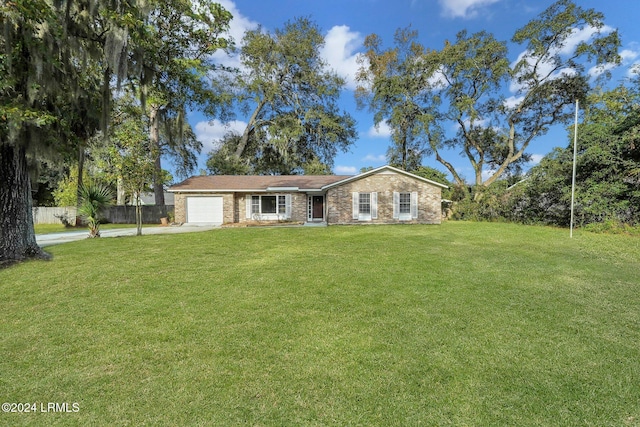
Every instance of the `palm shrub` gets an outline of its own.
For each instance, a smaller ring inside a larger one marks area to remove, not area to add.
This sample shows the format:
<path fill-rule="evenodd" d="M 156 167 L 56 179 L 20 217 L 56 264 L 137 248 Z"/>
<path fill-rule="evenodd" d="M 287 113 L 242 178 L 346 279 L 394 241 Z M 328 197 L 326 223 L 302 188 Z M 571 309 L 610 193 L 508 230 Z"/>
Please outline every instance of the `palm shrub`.
<path fill-rule="evenodd" d="M 80 189 L 79 193 L 80 201 L 78 212 L 81 217 L 86 220 L 89 228 L 89 238 L 100 237 L 99 228 L 100 223 L 99 218 L 101 211 L 110 205 L 113 198 L 112 190 L 106 185 L 98 183 L 92 183 L 87 185 L 83 185 Z"/>

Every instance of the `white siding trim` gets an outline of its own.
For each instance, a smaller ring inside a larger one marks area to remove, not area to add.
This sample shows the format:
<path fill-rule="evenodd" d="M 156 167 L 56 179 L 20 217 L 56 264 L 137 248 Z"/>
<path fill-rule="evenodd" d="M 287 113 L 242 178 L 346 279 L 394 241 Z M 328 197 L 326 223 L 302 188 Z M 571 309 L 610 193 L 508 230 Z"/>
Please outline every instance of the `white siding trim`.
<path fill-rule="evenodd" d="M 291 201 L 292 201 L 291 194 L 285 194 L 285 218 L 290 220 L 292 212 L 292 208 Z"/>
<path fill-rule="evenodd" d="M 411 215 L 412 219 L 417 219 L 418 215 L 418 193 L 416 192 L 412 192 L 411 195 Z"/>
<path fill-rule="evenodd" d="M 352 219 L 357 220 L 359 219 L 359 193 L 357 192 L 353 192 L 352 195 Z"/>
<path fill-rule="evenodd" d="M 394 191 L 393 194 L 393 219 L 399 219 L 399 192 Z"/>
<path fill-rule="evenodd" d="M 245 194 L 246 210 L 246 219 L 251 219 L 252 203 L 252 196 L 248 194 L 246 196 Z"/>
<path fill-rule="evenodd" d="M 377 192 L 372 192 L 371 195 L 371 219 L 377 219 Z"/>

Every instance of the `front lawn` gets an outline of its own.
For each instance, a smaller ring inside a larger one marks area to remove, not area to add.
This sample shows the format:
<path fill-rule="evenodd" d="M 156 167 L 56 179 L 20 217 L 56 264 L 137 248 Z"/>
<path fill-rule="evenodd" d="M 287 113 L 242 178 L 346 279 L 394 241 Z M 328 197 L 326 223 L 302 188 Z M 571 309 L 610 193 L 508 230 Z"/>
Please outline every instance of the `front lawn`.
<path fill-rule="evenodd" d="M 439 226 L 340 226 L 324 228 L 223 229 L 200 233 L 86 240 L 47 248 L 55 256 L 52 262 L 29 262 L 0 271 L 0 395 L 2 402 L 70 403 L 68 412 L 0 413 L 0 425 L 379 425 L 640 426 L 640 238 L 577 232 L 570 241 L 568 230 L 503 224 L 449 222 Z"/>

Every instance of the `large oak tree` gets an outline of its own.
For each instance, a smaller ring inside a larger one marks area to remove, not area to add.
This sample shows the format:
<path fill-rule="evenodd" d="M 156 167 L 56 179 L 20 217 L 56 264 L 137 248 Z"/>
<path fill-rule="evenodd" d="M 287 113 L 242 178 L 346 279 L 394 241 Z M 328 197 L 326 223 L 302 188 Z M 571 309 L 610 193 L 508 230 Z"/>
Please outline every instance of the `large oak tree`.
<path fill-rule="evenodd" d="M 100 118 L 106 115 L 110 93 L 108 84 L 114 74 L 119 76 L 127 32 L 138 24 L 137 18 L 144 12 L 134 5 L 116 1 L 83 1 L 16 0 L 0 4 L 0 44 L 3 48 L 0 58 L 0 264 L 33 257 L 44 258 L 48 256 L 36 244 L 32 218 L 30 165 L 36 158 L 62 152 L 75 152 L 78 141 L 94 131 L 89 125 L 97 126 Z"/>
<path fill-rule="evenodd" d="M 489 32 L 470 34 L 462 30 L 453 43 L 447 42 L 441 50 L 411 49 L 402 63 L 421 69 L 416 78 L 420 88 L 413 88 L 411 93 L 424 98 L 425 102 L 415 102 L 415 112 L 401 116 L 412 120 L 413 129 L 420 130 L 414 137 L 422 139 L 436 159 L 448 169 L 457 184 L 466 185 L 464 177 L 445 156 L 445 148 L 453 149 L 468 159 L 474 171 L 473 184 L 479 189 L 486 188 L 525 157 L 527 148 L 538 137 L 546 133 L 554 125 L 571 120 L 575 100 L 585 98 L 589 90 L 588 66 L 602 67 L 605 76 L 607 65 L 619 63 L 617 51 L 620 45 L 618 33 L 604 26 L 604 15 L 591 9 L 585 10 L 569 0 L 559 0 L 514 34 L 512 42 L 524 46 L 524 52 L 514 61 L 509 60 L 506 42 L 496 40 Z M 360 96 L 369 97 L 370 105 L 377 111 L 376 122 L 387 120 L 394 132 L 394 143 L 400 142 L 395 136 L 404 134 L 402 122 L 394 118 L 398 112 L 407 108 L 407 98 L 402 92 L 409 84 L 393 84 L 398 78 L 398 67 L 378 66 L 391 63 L 388 58 L 398 57 L 398 47 L 382 51 L 379 42 L 370 46 L 365 55 L 368 60 L 360 73 Z M 456 135 L 447 135 L 446 128 L 457 127 Z M 508 87 L 515 88 L 515 95 L 507 99 Z"/>
<path fill-rule="evenodd" d="M 251 171 L 255 173 L 292 173 L 303 170 L 306 164 L 318 162 L 331 165 L 338 150 L 345 150 L 354 142 L 356 135 L 354 119 L 347 113 L 339 110 L 337 102 L 345 81 L 329 69 L 320 54 L 324 39 L 317 25 L 308 19 L 300 18 L 285 24 L 284 28 L 268 33 L 261 28 L 246 32 L 240 50 L 241 69 L 218 79 L 217 83 L 228 95 L 232 107 L 248 115 L 247 125 L 241 135 L 228 135 L 222 142 L 220 150 L 211 153 L 211 163 L 216 165 L 215 171 Z"/>
<path fill-rule="evenodd" d="M 418 32 L 407 27 L 396 31 L 394 39 L 394 48 L 384 50 L 381 38 L 373 33 L 365 39 L 366 54 L 357 57 L 361 67 L 357 75 L 359 85 L 356 91 L 356 100 L 359 108 L 369 107 L 374 114 L 374 121 L 377 127 L 382 123 L 388 124 L 391 129 L 392 145 L 388 148 L 387 157 L 388 163 L 408 171 L 415 170 L 420 167 L 424 155 L 429 146 L 429 140 L 438 137 L 430 134 L 430 125 L 436 104 L 431 91 L 425 89 L 432 72 L 422 59 L 427 52 L 424 46 L 418 42 Z"/>
<path fill-rule="evenodd" d="M 189 50 L 198 43 L 210 45 L 197 53 L 205 55 L 220 47 L 222 40 L 215 38 L 204 40 L 212 34 L 206 25 L 210 23 L 215 29 L 224 29 L 231 16 L 218 5 L 208 2 L 193 3 L 188 0 L 125 2 L 114 0 L 84 0 L 68 1 L 38 0 L 14 0 L 0 4 L 0 44 L 3 48 L 0 58 L 0 263 L 11 262 L 33 257 L 47 258 L 46 254 L 37 245 L 32 221 L 30 164 L 36 159 L 62 153 L 83 153 L 82 144 L 100 128 L 106 132 L 109 118 L 113 83 L 136 82 L 144 91 L 153 81 L 162 94 L 172 93 L 173 105 L 185 106 L 202 92 L 196 91 L 205 73 Z M 150 17 L 158 16 L 165 10 L 173 19 L 192 29 L 192 41 L 179 25 L 172 27 L 178 46 L 171 45 L 172 51 L 164 44 L 158 28 L 152 27 Z M 172 63 L 172 52 L 182 49 L 182 54 Z M 190 18 L 198 22 L 189 27 Z"/>

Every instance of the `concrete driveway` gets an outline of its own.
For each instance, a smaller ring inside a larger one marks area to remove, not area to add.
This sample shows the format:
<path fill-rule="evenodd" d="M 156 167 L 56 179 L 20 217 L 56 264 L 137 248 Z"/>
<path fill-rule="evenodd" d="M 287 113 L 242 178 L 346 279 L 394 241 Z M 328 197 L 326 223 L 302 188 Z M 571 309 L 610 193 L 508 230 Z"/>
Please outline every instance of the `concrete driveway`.
<path fill-rule="evenodd" d="M 160 226 L 146 227 L 143 226 L 142 235 L 161 234 L 170 234 L 206 231 L 221 227 L 217 224 L 184 224 L 181 226 L 168 226 L 164 227 Z M 88 238 L 88 229 L 81 231 L 74 231 L 36 235 L 36 240 L 39 246 L 43 247 L 80 240 Z M 100 230 L 101 237 L 111 237 L 132 236 L 136 236 L 136 228 L 124 228 L 120 229 Z"/>

